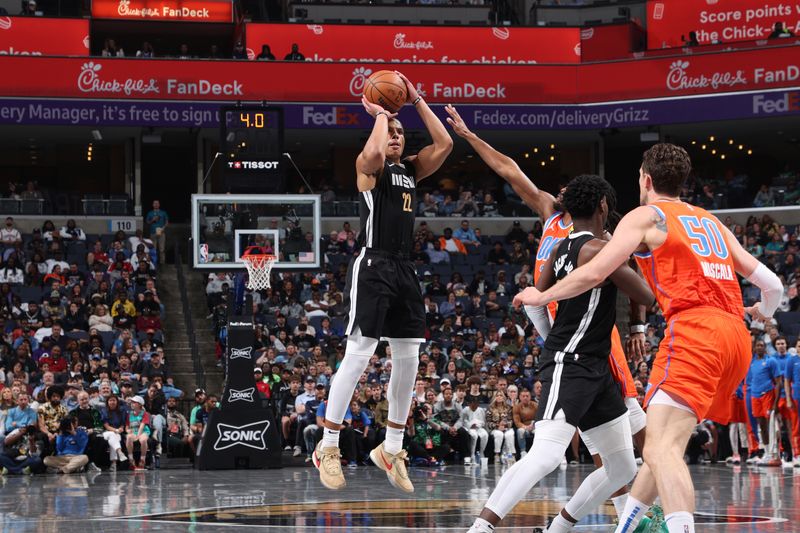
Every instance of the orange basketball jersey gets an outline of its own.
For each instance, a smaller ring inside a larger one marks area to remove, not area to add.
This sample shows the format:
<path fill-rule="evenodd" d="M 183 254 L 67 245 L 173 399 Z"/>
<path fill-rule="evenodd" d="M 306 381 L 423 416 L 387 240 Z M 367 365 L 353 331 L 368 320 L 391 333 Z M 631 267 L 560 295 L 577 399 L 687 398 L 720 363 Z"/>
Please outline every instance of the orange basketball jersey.
<path fill-rule="evenodd" d="M 712 307 L 739 317 L 743 317 L 743 307 L 742 296 L 723 226 L 716 217 L 701 208 L 681 202 L 662 201 L 649 205 L 666 223 L 667 235 L 665 242 L 656 249 L 644 254 L 634 254 L 638 264 L 655 295 L 667 321 L 679 312 L 700 307 Z"/>
<path fill-rule="evenodd" d="M 534 281 L 534 286 L 540 275 L 545 265 L 551 254 L 557 247 L 572 231 L 572 223 L 564 223 L 564 213 L 560 212 L 555 212 L 544 224 L 542 236 L 540 241 L 535 260 L 533 277 Z M 548 304 L 551 320 L 555 318 L 557 306 L 557 302 L 552 302 Z"/>
<path fill-rule="evenodd" d="M 616 326 L 613 327 L 611 335 L 611 352 L 609 356 L 609 364 L 613 380 L 619 385 L 624 398 L 635 398 L 638 396 L 632 375 L 630 371 L 622 343 L 620 335 Z"/>

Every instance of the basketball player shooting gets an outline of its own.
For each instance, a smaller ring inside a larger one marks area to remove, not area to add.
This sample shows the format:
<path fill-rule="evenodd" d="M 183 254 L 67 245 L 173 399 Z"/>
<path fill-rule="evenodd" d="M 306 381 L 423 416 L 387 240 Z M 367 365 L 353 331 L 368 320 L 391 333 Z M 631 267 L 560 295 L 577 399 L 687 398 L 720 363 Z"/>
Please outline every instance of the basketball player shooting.
<path fill-rule="evenodd" d="M 573 297 L 596 285 L 634 254 L 665 315 L 667 336 L 661 344 L 651 374 L 645 404 L 648 408 L 644 464 L 637 476 L 616 533 L 633 532 L 656 498 L 660 494 L 669 533 L 694 533 L 695 496 L 690 473 L 684 461 L 684 451 L 696 423 L 704 418 L 727 424 L 730 416 L 730 397 L 746 374 L 750 363 L 750 337 L 742 322 L 744 311 L 740 288 L 734 271 L 745 277 L 762 290 L 762 300 L 746 310 L 754 319 L 765 320 L 773 315 L 783 294 L 780 279 L 745 250 L 729 230 L 715 217 L 701 208 L 681 202 L 679 193 L 691 169 L 690 159 L 684 148 L 665 143 L 655 145 L 644 153 L 639 178 L 641 206 L 627 214 L 620 222 L 611 241 L 589 262 L 579 267 L 563 280 L 544 292 L 531 287 L 516 296 L 523 304 L 537 306 Z"/>
<path fill-rule="evenodd" d="M 381 338 L 387 338 L 391 347 L 393 364 L 388 391 L 389 409 L 385 441 L 370 453 L 371 460 L 386 473 L 391 484 L 407 493 L 414 490 L 405 465 L 406 453 L 401 447 L 418 366 L 419 346 L 424 341 L 425 314 L 422 296 L 414 265 L 409 259 L 412 248 L 416 205 L 416 183 L 437 171 L 451 151 L 453 143 L 445 127 L 419 95 L 414 85 L 402 74 L 397 73 L 406 84 L 407 100 L 415 107 L 433 140 L 416 155 L 403 158 L 405 141 L 403 126 L 394 114 L 362 97 L 364 108 L 375 120 L 372 132 L 356 162 L 357 187 L 360 195 L 361 231 L 359 235 L 360 253 L 350 262 L 345 290 L 346 303 L 349 307 L 345 356 L 332 383 L 324 423 L 323 437 L 313 454 L 313 462 L 319 471 L 321 484 L 330 489 L 341 489 L 346 485 L 340 462 L 339 432 L 356 384 Z"/>

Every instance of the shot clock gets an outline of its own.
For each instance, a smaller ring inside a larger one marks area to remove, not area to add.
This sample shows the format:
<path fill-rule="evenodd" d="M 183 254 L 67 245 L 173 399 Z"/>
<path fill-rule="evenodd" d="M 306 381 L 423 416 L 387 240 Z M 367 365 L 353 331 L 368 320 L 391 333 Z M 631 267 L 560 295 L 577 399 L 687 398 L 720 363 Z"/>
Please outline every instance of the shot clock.
<path fill-rule="evenodd" d="M 246 192 L 259 193 L 285 192 L 283 149 L 283 108 L 271 106 L 232 106 L 220 108 L 221 130 L 221 148 L 226 186 L 230 192 Z"/>

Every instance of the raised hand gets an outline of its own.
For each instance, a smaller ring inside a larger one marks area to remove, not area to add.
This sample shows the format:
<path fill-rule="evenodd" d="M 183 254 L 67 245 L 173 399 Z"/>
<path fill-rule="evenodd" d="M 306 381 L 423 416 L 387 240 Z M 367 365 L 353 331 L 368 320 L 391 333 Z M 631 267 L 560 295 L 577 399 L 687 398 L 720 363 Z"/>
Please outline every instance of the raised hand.
<path fill-rule="evenodd" d="M 522 305 L 541 306 L 547 304 L 546 300 L 542 297 L 542 293 L 534 287 L 528 287 L 514 297 L 513 302 L 512 302 L 515 309 L 519 309 Z"/>
<path fill-rule="evenodd" d="M 364 96 L 362 94 L 362 104 L 369 115 L 373 117 L 373 118 L 377 117 L 377 114 L 382 112 L 386 114 L 389 119 L 395 118 L 398 114 L 390 112 L 379 105 L 371 102 Z"/>
<path fill-rule="evenodd" d="M 461 116 L 451 104 L 448 104 L 445 108 L 445 110 L 450 116 L 446 119 L 448 123 L 453 129 L 455 133 L 461 137 L 465 137 L 471 133 Z"/>
<path fill-rule="evenodd" d="M 404 75 L 398 71 L 393 71 L 405 82 L 407 90 L 407 102 L 414 102 L 419 96 L 418 92 L 414 84 Z"/>

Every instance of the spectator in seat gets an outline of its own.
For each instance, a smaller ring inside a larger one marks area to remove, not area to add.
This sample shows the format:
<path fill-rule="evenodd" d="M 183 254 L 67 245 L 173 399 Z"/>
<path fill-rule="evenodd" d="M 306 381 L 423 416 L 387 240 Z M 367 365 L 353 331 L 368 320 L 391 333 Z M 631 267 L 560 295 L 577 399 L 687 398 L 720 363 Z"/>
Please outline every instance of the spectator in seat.
<path fill-rule="evenodd" d="M 514 443 L 515 437 L 515 432 L 513 428 L 513 419 L 512 408 L 507 403 L 505 393 L 501 390 L 497 390 L 494 394 L 493 398 L 486 415 L 487 421 L 487 428 L 490 431 L 494 441 L 494 458 L 495 464 L 500 464 L 501 455 L 504 463 L 513 462 L 516 452 Z"/>
<path fill-rule="evenodd" d="M 55 264 L 52 268 L 49 273 L 44 276 L 43 281 L 43 285 L 46 287 L 56 282 L 63 285 L 67 282 L 62 274 L 62 268 L 60 264 Z"/>
<path fill-rule="evenodd" d="M 239 60 L 244 60 L 248 59 L 247 52 L 242 42 L 238 41 L 234 44 L 232 56 L 232 59 Z"/>
<path fill-rule="evenodd" d="M 143 41 L 141 49 L 137 50 L 136 57 L 145 58 L 151 58 L 155 57 L 154 49 L 151 43 L 147 41 Z"/>
<path fill-rule="evenodd" d="M 8 258 L 4 268 L 0 270 L 0 284 L 7 283 L 10 285 L 23 285 L 25 280 L 23 270 L 18 267 L 16 258 L 13 256 Z"/>
<path fill-rule="evenodd" d="M 432 249 L 427 249 L 426 252 L 428 256 L 430 264 L 449 264 L 450 260 L 449 254 L 443 250 L 441 241 L 436 240 L 438 241 L 434 241 Z"/>
<path fill-rule="evenodd" d="M 350 409 L 352 416 L 351 426 L 354 432 L 355 450 L 356 461 L 367 465 L 368 458 L 368 454 L 374 447 L 374 443 L 375 437 L 371 427 L 371 421 L 369 416 L 362 408 L 358 401 L 353 400 L 350 405 Z"/>
<path fill-rule="evenodd" d="M 463 458 L 468 457 L 470 452 L 470 435 L 464 427 L 459 427 L 459 421 L 461 417 L 462 406 L 454 401 L 454 393 L 452 387 L 445 387 L 442 391 L 442 400 L 438 401 L 434 406 L 434 421 L 440 426 L 441 430 L 443 444 L 448 446 L 459 454 Z M 446 381 L 443 377 L 442 381 Z"/>
<path fill-rule="evenodd" d="M 466 246 L 478 246 L 480 243 L 474 232 L 470 227 L 470 223 L 469 220 L 462 220 L 460 227 L 453 232 L 454 237 L 458 239 Z"/>
<path fill-rule="evenodd" d="M 486 416 L 485 409 L 479 406 L 480 396 L 476 395 L 467 395 L 468 406 L 463 408 L 459 426 L 467 429 L 470 439 L 470 455 L 464 459 L 464 464 L 470 464 L 473 460 L 477 463 L 480 463 L 480 459 L 483 454 L 488 443 L 488 433 L 485 428 L 486 424 Z"/>
<path fill-rule="evenodd" d="M 284 58 L 285 61 L 305 61 L 305 57 L 299 50 L 299 46 L 297 43 L 293 43 L 291 48 L 291 52 L 287 54 Z"/>
<path fill-rule="evenodd" d="M 443 217 L 448 217 L 453 216 L 456 207 L 456 203 L 453 201 L 451 196 L 448 194 L 444 196 L 442 201 L 437 203 L 438 207 L 437 212 L 438 216 Z"/>
<path fill-rule="evenodd" d="M 85 451 L 91 464 L 96 465 L 106 452 L 105 440 L 102 436 L 103 428 L 102 416 L 99 410 L 91 406 L 89 394 L 85 391 L 80 391 L 77 396 L 78 402 L 78 407 L 70 412 L 69 416 L 77 421 L 77 427 L 86 432 L 88 438 L 88 442 Z"/>
<path fill-rule="evenodd" d="M 313 399 L 306 402 L 305 407 L 305 427 L 302 434 L 306 448 L 307 454 L 305 462 L 311 462 L 311 455 L 316 446 L 316 435 L 319 429 L 316 413 L 318 408 L 325 401 L 325 385 L 321 384 L 315 384 L 315 395 Z"/>
<path fill-rule="evenodd" d="M 17 246 L 22 244 L 22 238 L 21 234 L 15 226 L 13 217 L 8 216 L 5 220 L 5 226 L 0 231 L 0 244 L 6 249 L 15 249 Z"/>
<path fill-rule="evenodd" d="M 28 0 L 23 3 L 23 9 L 20 14 L 22 16 L 43 16 L 43 13 L 37 9 L 37 4 L 36 0 Z"/>
<path fill-rule="evenodd" d="M 194 455 L 194 451 L 190 437 L 189 424 L 186 418 L 178 409 L 178 403 L 177 398 L 168 398 L 166 405 L 167 406 L 166 423 L 166 434 L 167 454 L 171 457 L 190 457 Z"/>
<path fill-rule="evenodd" d="M 256 60 L 270 60 L 274 61 L 276 58 L 271 52 L 270 46 L 266 44 L 263 44 L 260 54 L 256 58 Z"/>
<path fill-rule="evenodd" d="M 509 263 L 515 265 L 520 265 L 520 266 L 529 264 L 530 260 L 526 252 L 523 248 L 520 242 L 515 241 L 513 244 L 513 248 L 509 258 Z"/>
<path fill-rule="evenodd" d="M 450 449 L 442 442 L 441 426 L 433 417 L 431 404 L 422 404 L 414 408 L 412 417 L 407 426 L 407 431 L 410 438 L 408 445 L 408 452 L 411 457 L 412 464 L 420 464 L 426 466 L 435 466 L 441 464 L 441 459 L 450 453 Z"/>
<path fill-rule="evenodd" d="M 517 444 L 521 453 L 521 457 L 525 456 L 527 452 L 527 440 L 533 440 L 534 432 L 535 420 L 538 404 L 532 401 L 530 390 L 523 388 L 519 394 L 520 400 L 518 404 L 513 407 L 513 419 L 516 432 Z"/>
<path fill-rule="evenodd" d="M 59 236 L 65 243 L 76 242 L 86 242 L 86 235 L 82 229 L 76 225 L 75 219 L 68 219 L 66 225 L 59 230 Z"/>
<path fill-rule="evenodd" d="M 161 331 L 162 327 L 160 319 L 158 315 L 153 316 L 151 308 L 147 307 L 142 310 L 141 314 L 136 321 L 136 330 L 142 332 L 148 332 L 152 331 L 153 333 Z"/>
<path fill-rule="evenodd" d="M 16 445 L 27 450 L 35 445 L 34 437 L 38 426 L 38 416 L 35 410 L 29 404 L 30 400 L 27 391 L 20 391 L 16 399 L 16 405 L 7 411 L 4 423 L 5 429 L 5 434 L 3 445 L 7 447 Z"/>
<path fill-rule="evenodd" d="M 494 290 L 490 290 L 485 301 L 484 306 L 485 312 L 487 317 L 492 318 L 496 318 L 503 315 L 504 311 L 502 307 L 497 300 L 497 292 Z"/>
<path fill-rule="evenodd" d="M 190 52 L 188 45 L 189 44 L 183 43 L 179 45 L 178 59 L 184 59 L 182 60 L 191 59 L 194 57 Z M 217 59 L 221 58 L 219 54 L 218 49 L 216 45 L 212 44 L 211 47 L 211 53 L 209 56 L 210 59 Z"/>
<path fill-rule="evenodd" d="M 89 440 L 89 436 L 83 428 L 79 428 L 77 420 L 71 416 L 61 420 L 59 434 L 56 439 L 56 455 L 45 457 L 44 462 L 45 466 L 54 469 L 63 474 L 68 474 L 81 471 L 85 466 L 87 471 L 99 471 L 99 468 L 89 461 L 89 457 L 85 453 Z"/>
<path fill-rule="evenodd" d="M 478 215 L 479 211 L 478 205 L 473 198 L 471 191 L 462 191 L 453 213 L 454 215 L 458 215 L 464 217 L 474 217 Z"/>
<path fill-rule="evenodd" d="M 105 39 L 103 48 L 100 54 L 104 57 L 126 57 L 123 49 L 117 46 L 115 40 L 111 38 Z"/>
<path fill-rule="evenodd" d="M 453 237 L 453 232 L 451 228 L 445 228 L 442 236 L 439 240 L 441 250 L 451 253 L 457 253 L 466 254 L 467 251 L 463 243 L 457 238 Z"/>
<path fill-rule="evenodd" d="M 512 295 L 514 292 L 514 287 L 512 283 L 507 280 L 505 270 L 499 270 L 497 273 L 497 279 L 495 284 L 493 288 L 498 295 Z"/>
<path fill-rule="evenodd" d="M 47 455 L 55 449 L 55 441 L 60 429 L 61 422 L 68 417 L 68 409 L 61 404 L 64 393 L 64 389 L 59 386 L 55 385 L 48 388 L 45 393 L 48 402 L 40 405 L 38 412 L 39 417 L 38 421 L 40 434 L 43 438 L 43 445 L 42 456 Z"/>
<path fill-rule="evenodd" d="M 492 249 L 488 253 L 487 258 L 487 262 L 491 263 L 500 264 L 507 264 L 509 261 L 509 255 L 503 247 L 503 245 L 500 241 L 496 241 Z"/>
<path fill-rule="evenodd" d="M 436 199 L 429 192 L 424 194 L 423 201 L 419 203 L 418 210 L 418 215 L 425 217 L 434 217 L 438 215 L 439 208 Z"/>
<path fill-rule="evenodd" d="M 778 21 L 780 22 L 775 22 L 773 31 L 768 37 L 769 39 L 782 38 L 786 38 L 793 37 L 794 33 L 788 29 L 786 23 Z"/>
<path fill-rule="evenodd" d="M 498 205 L 491 193 L 486 193 L 484 196 L 483 202 L 481 206 L 481 215 L 485 217 L 499 217 L 501 216 Z"/>
<path fill-rule="evenodd" d="M 762 184 L 759 189 L 753 201 L 753 207 L 766 207 L 775 206 L 775 201 L 774 194 L 770 187 L 766 184 Z"/>
<path fill-rule="evenodd" d="M 117 461 L 126 462 L 127 458 L 121 446 L 121 441 L 125 431 L 128 419 L 128 409 L 126 404 L 120 401 L 119 397 L 112 394 L 106 400 L 106 406 L 102 413 L 103 431 L 102 436 L 108 444 L 109 457 L 110 463 L 110 471 L 116 471 L 117 467 Z"/>
<path fill-rule="evenodd" d="M 527 241 L 528 237 L 528 233 L 524 231 L 521 227 L 521 222 L 517 220 L 513 222 L 512 227 L 506 235 L 505 238 L 505 242 L 509 244 L 516 242 L 523 243 Z"/>
<path fill-rule="evenodd" d="M 149 415 L 144 408 L 145 400 L 140 396 L 137 395 L 131 398 L 130 403 L 131 410 L 129 411 L 126 429 L 127 438 L 126 441 L 127 454 L 131 461 L 133 471 L 144 469 L 149 438 L 151 433 Z M 134 465 L 134 447 L 137 442 L 140 444 L 140 460 Z"/>
<path fill-rule="evenodd" d="M 285 450 L 293 450 L 290 441 L 291 437 L 294 433 L 293 431 L 296 427 L 298 416 L 295 406 L 297 397 L 300 395 L 300 377 L 294 374 L 290 379 L 289 384 L 289 389 L 282 396 L 279 403 L 279 413 L 281 417 L 281 422 L 282 434 L 285 445 Z"/>
<path fill-rule="evenodd" d="M 154 453 L 155 466 L 159 467 L 159 459 L 162 452 L 162 445 L 166 420 L 163 414 L 166 403 L 166 397 L 162 389 L 162 382 L 158 379 L 148 386 L 146 394 L 144 398 L 145 402 L 145 408 L 149 415 L 152 433 L 157 443 Z"/>

